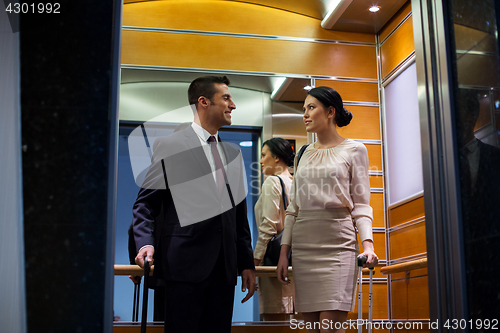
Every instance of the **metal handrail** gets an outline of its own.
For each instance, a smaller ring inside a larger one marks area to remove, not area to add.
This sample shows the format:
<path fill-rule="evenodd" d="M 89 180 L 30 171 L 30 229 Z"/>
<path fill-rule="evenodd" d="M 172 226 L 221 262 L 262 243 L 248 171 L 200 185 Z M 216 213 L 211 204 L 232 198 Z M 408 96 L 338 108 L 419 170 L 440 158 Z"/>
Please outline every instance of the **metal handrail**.
<path fill-rule="evenodd" d="M 114 275 L 119 276 L 126 276 L 130 275 L 135 276 L 144 276 L 144 270 L 140 266 L 136 265 L 130 265 L 114 264 Z M 276 266 L 256 266 L 256 277 L 276 277 Z M 288 269 L 288 273 L 289 277 L 293 277 L 293 270 L 291 266 Z M 367 269 L 363 269 L 363 275 L 369 275 L 369 270 Z M 154 265 L 151 267 L 150 276 L 153 276 Z"/>
<path fill-rule="evenodd" d="M 136 265 L 123 265 L 115 264 L 114 267 L 114 275 L 123 276 L 121 275 L 129 276 L 127 275 L 138 276 L 144 276 L 144 270 L 140 266 Z M 276 266 L 256 266 L 256 277 L 276 277 Z M 289 277 L 293 277 L 293 272 L 292 267 L 288 267 L 288 273 Z M 154 265 L 151 267 L 150 276 L 153 276 Z"/>
<path fill-rule="evenodd" d="M 385 275 L 390 274 L 394 274 L 396 273 L 409 271 L 424 268 L 428 267 L 427 266 L 427 258 L 423 258 L 423 259 L 414 260 L 402 263 L 387 266 L 383 267 L 380 269 L 381 273 Z"/>

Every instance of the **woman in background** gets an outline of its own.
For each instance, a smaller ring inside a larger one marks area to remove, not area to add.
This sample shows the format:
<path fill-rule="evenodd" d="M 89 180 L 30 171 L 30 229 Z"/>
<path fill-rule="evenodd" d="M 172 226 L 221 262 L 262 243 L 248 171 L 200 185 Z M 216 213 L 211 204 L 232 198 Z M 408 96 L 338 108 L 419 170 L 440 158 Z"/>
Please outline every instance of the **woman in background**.
<path fill-rule="evenodd" d="M 343 329 L 337 330 L 335 324 L 345 322 L 349 311 L 354 311 L 357 274 L 357 257 L 359 253 L 355 227 L 363 244 L 363 256 L 369 257 L 364 267 L 373 267 L 377 262 L 377 257 L 374 252 L 372 230 L 373 213 L 370 205 L 370 187 L 368 173 L 368 156 L 366 147 L 361 143 L 341 137 L 336 128 L 348 125 L 352 118 L 352 114 L 344 108 L 342 100 L 337 91 L 328 87 L 318 87 L 310 90 L 304 104 L 304 114 L 303 118 L 307 132 L 317 133 L 317 141 L 306 148 L 295 170 L 291 194 L 291 202 L 287 209 L 279 262 L 277 268 L 278 280 L 286 285 L 288 272 L 288 253 L 292 248 L 293 274 L 296 290 L 296 310 L 302 313 L 309 332 L 343 332 Z M 321 326 L 323 322 L 332 323 L 327 327 Z"/>
<path fill-rule="evenodd" d="M 287 167 L 293 164 L 294 156 L 293 150 L 288 141 L 281 138 L 273 138 L 264 142 L 262 149 L 262 157 L 260 161 L 263 174 L 267 177 L 263 183 L 260 196 L 255 206 L 255 217 L 258 230 L 258 238 L 254 253 L 255 266 L 261 265 L 265 255 L 268 244 L 272 237 L 280 233 L 284 227 L 285 209 L 282 194 L 282 187 L 278 176 L 283 181 L 288 198 L 290 194 L 292 179 Z M 271 277 L 258 277 L 259 311 L 265 321 L 287 320 L 294 310 L 294 285 L 284 286 L 275 278 Z"/>

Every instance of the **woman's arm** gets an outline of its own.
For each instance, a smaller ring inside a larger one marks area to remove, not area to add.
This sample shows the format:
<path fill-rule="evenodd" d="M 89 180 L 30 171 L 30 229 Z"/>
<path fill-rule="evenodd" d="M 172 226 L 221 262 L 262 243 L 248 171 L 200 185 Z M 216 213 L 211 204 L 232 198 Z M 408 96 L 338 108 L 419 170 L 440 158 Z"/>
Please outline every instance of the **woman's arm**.
<path fill-rule="evenodd" d="M 367 261 L 364 267 L 372 267 L 377 264 L 378 259 L 374 251 L 372 227 L 373 219 L 373 210 L 370 204 L 370 187 L 368 171 L 369 166 L 367 149 L 364 145 L 360 144 L 353 153 L 351 168 L 351 196 L 354 206 L 351 214 L 358 230 L 359 236 L 362 242 L 363 252 L 358 256 L 367 256 Z"/>
<path fill-rule="evenodd" d="M 262 210 L 261 215 L 256 217 L 258 232 L 258 237 L 254 252 L 254 264 L 259 265 L 261 260 L 263 259 L 267 249 L 267 245 L 273 236 L 280 232 L 283 228 L 280 213 L 280 207 L 282 199 L 281 194 L 281 185 L 278 178 L 270 176 L 264 182 L 262 187 L 260 201 L 261 199 Z"/>
<path fill-rule="evenodd" d="M 277 275 L 278 281 L 283 284 L 286 285 L 290 284 L 290 280 L 288 278 L 288 264 L 289 266 L 288 258 L 288 254 L 291 249 L 290 245 L 284 244 L 282 244 L 281 247 L 280 256 L 276 271 Z"/>

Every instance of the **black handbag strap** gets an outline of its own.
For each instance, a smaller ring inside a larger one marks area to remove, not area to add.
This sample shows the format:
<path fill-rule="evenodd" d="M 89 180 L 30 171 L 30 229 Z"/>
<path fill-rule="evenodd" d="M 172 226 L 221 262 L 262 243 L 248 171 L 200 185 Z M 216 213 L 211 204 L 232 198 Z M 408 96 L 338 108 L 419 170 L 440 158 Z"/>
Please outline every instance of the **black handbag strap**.
<path fill-rule="evenodd" d="M 282 191 L 282 197 L 284 205 L 284 209 L 286 210 L 288 205 L 288 198 L 286 192 L 285 186 L 283 180 L 277 175 L 272 175 L 275 176 L 279 179 L 281 185 Z"/>
<path fill-rule="evenodd" d="M 283 180 L 277 175 L 272 175 L 278 177 L 279 180 L 281 185 L 282 191 L 282 196 L 284 205 L 284 209 L 286 210 L 289 202 L 288 199 L 286 192 L 285 186 Z M 300 148 L 297 159 L 297 167 L 299 163 L 302 156 L 304 152 L 308 146 L 308 144 L 303 146 Z"/>
<path fill-rule="evenodd" d="M 303 145 L 299 151 L 297 159 L 297 163 L 296 167 L 298 166 L 301 158 L 304 152 L 309 145 L 308 143 L 307 145 Z"/>

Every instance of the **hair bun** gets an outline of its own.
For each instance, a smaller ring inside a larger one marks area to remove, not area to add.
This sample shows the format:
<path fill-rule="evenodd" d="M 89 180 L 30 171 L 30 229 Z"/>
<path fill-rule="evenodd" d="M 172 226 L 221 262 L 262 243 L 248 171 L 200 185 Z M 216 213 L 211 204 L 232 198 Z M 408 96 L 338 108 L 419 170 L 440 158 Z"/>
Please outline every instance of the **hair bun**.
<path fill-rule="evenodd" d="M 338 127 L 342 127 L 347 126 L 350 122 L 352 120 L 353 116 L 351 112 L 344 108 L 343 108 L 342 112 L 339 112 L 339 114 L 336 120 L 337 121 L 337 125 Z"/>

